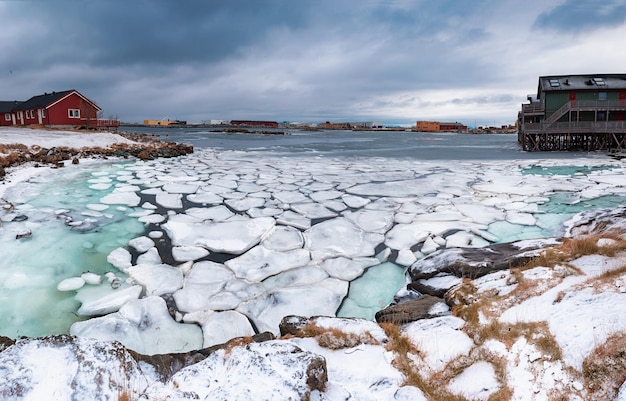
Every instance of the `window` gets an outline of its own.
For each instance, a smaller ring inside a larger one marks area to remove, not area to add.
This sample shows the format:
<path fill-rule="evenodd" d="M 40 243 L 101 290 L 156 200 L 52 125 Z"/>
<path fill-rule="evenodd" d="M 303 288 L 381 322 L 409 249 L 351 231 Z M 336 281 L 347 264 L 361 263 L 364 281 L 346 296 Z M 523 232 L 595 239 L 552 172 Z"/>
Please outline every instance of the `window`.
<path fill-rule="evenodd" d="M 5 121 L 11 121 L 11 114 L 9 113 L 5 113 Z"/>
<path fill-rule="evenodd" d="M 71 118 L 80 118 L 80 110 L 78 109 L 68 109 L 68 117 Z"/>
<path fill-rule="evenodd" d="M 27 114 L 28 118 L 33 119 L 35 118 L 34 114 L 34 110 L 31 110 L 27 111 Z"/>
<path fill-rule="evenodd" d="M 549 82 L 551 87 L 560 87 L 560 84 L 558 79 L 550 79 Z"/>
<path fill-rule="evenodd" d="M 606 85 L 604 79 L 602 78 L 593 78 L 593 82 L 598 86 L 604 86 Z"/>
<path fill-rule="evenodd" d="M 44 118 L 46 117 L 46 109 L 41 109 L 41 117 Z"/>
<path fill-rule="evenodd" d="M 603 101 L 607 100 L 607 92 L 599 92 L 598 95 L 598 100 Z"/>

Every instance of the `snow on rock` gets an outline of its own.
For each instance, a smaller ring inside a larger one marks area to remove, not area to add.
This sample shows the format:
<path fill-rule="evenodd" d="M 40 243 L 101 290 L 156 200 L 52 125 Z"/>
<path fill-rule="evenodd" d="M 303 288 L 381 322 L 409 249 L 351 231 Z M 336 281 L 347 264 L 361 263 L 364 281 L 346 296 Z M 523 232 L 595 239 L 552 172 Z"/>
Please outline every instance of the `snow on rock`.
<path fill-rule="evenodd" d="M 166 231 L 171 239 L 174 246 L 201 246 L 213 252 L 221 252 L 239 255 L 245 252 L 260 242 L 264 235 L 265 235 L 275 226 L 275 219 L 268 217 L 253 218 L 253 219 L 208 223 L 192 223 L 187 221 L 177 220 L 170 218 L 167 223 L 162 226 Z"/>
<path fill-rule="evenodd" d="M 484 361 L 478 361 L 465 369 L 458 375 L 451 380 L 447 387 L 450 392 L 464 397 L 471 400 L 488 400 L 491 394 L 499 390 L 500 386 L 496 378 L 493 365 Z"/>
<path fill-rule="evenodd" d="M 166 304 L 162 297 L 150 296 L 141 299 L 128 302 L 117 312 L 100 317 L 74 323 L 70 329 L 70 334 L 82 337 L 98 339 L 104 341 L 119 341 L 128 348 L 140 353 L 150 355 L 163 353 L 184 352 L 202 348 L 203 336 L 201 328 L 192 324 L 181 324 L 174 321 L 170 315 Z"/>
<path fill-rule="evenodd" d="M 182 400 L 191 398 L 196 399 L 220 401 L 245 400 L 307 400 L 313 391 L 323 391 L 327 378 L 326 361 L 320 356 L 304 350 L 292 344 L 278 341 L 269 341 L 262 343 L 254 343 L 215 352 L 203 360 L 178 372 L 163 386 L 153 386 L 148 389 L 148 395 L 154 399 Z"/>
<path fill-rule="evenodd" d="M 148 387 L 148 383 L 138 364 L 127 350 L 118 342 L 99 341 L 86 338 L 78 338 L 65 335 L 60 335 L 37 339 L 22 339 L 0 353 L 0 394 L 4 400 L 76 400 L 105 399 L 118 400 L 121 392 L 125 391 L 134 398 L 145 392 Z"/>
<path fill-rule="evenodd" d="M 468 354 L 474 344 L 472 340 L 461 330 L 465 323 L 462 319 L 452 316 L 444 316 L 425 320 L 421 320 L 408 324 L 405 330 L 405 334 L 410 340 L 416 348 L 420 350 L 428 367 L 434 371 L 439 371 L 450 361 L 458 356 Z"/>

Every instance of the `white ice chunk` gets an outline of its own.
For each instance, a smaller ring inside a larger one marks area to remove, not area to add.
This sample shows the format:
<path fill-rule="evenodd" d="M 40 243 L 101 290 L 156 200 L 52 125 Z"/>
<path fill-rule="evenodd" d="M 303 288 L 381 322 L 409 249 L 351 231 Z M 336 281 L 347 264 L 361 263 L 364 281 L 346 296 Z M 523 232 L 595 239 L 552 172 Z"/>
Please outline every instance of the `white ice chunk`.
<path fill-rule="evenodd" d="M 164 221 L 165 217 L 159 214 L 154 213 L 139 217 L 138 220 L 139 221 L 145 224 L 158 224 Z"/>
<path fill-rule="evenodd" d="M 308 218 L 312 219 L 316 219 L 331 218 L 336 216 L 337 214 L 324 206 L 320 204 L 316 203 L 309 202 L 307 203 L 296 203 L 291 205 L 291 209 L 298 213 L 303 215 Z"/>
<path fill-rule="evenodd" d="M 351 208 L 356 209 L 360 208 L 371 202 L 371 200 L 370 199 L 348 194 L 342 196 L 342 199 L 347 206 Z"/>
<path fill-rule="evenodd" d="M 167 232 L 172 241 L 172 245 L 177 246 L 202 246 L 213 252 L 221 252 L 233 254 L 242 254 L 260 242 L 261 239 L 274 227 L 275 223 L 273 218 L 266 217 L 261 218 L 231 221 L 211 223 L 207 224 L 201 223 L 191 223 L 170 218 L 170 220 L 162 226 Z"/>
<path fill-rule="evenodd" d="M 375 258 L 353 258 L 351 259 L 343 257 L 336 257 L 338 258 L 327 259 L 322 262 L 321 266 L 330 276 L 347 281 L 351 281 L 362 275 L 366 268 L 379 264 L 379 260 Z"/>
<path fill-rule="evenodd" d="M 310 262 L 310 256 L 309 252 L 303 249 L 296 249 L 284 252 L 279 252 L 268 249 L 262 246 L 256 246 L 244 254 L 238 257 L 225 262 L 225 265 L 233 271 L 237 277 L 246 279 L 255 282 L 259 282 L 272 275 L 297 267 L 303 266 Z"/>
<path fill-rule="evenodd" d="M 294 227 L 303 230 L 305 230 L 311 227 L 311 220 L 302 215 L 289 210 L 288 210 L 276 218 L 276 223 Z"/>
<path fill-rule="evenodd" d="M 195 184 L 184 183 L 174 182 L 166 182 L 163 186 L 163 190 L 169 193 L 174 194 L 191 194 L 195 193 L 198 189 L 199 185 Z"/>
<path fill-rule="evenodd" d="M 136 193 L 132 192 L 114 192 L 107 195 L 100 199 L 100 203 L 111 205 L 117 204 L 121 205 L 125 205 L 130 207 L 134 207 L 139 205 L 141 201 L 140 197 Z"/>
<path fill-rule="evenodd" d="M 193 324 L 180 324 L 175 322 L 169 314 L 166 303 L 161 297 L 152 296 L 142 299 L 128 302 L 117 312 L 101 317 L 75 323 L 70 327 L 70 334 L 83 337 L 87 337 L 107 341 L 119 341 L 128 348 L 142 354 L 148 355 L 174 353 L 180 353 L 203 348 L 203 336 L 201 328 Z"/>
<path fill-rule="evenodd" d="M 296 191 L 280 191 L 273 194 L 274 198 L 280 201 L 280 202 L 288 204 L 295 203 L 309 202 L 311 200 L 300 192 Z"/>
<path fill-rule="evenodd" d="M 268 234 L 261 243 L 265 248 L 277 251 L 289 251 L 295 249 L 302 248 L 304 244 L 304 238 L 301 232 L 295 228 L 288 226 L 275 226 Z"/>
<path fill-rule="evenodd" d="M 190 208 L 185 211 L 185 214 L 196 218 L 200 220 L 225 221 L 233 216 L 235 214 L 226 207 L 222 205 L 217 206 L 202 208 Z"/>
<path fill-rule="evenodd" d="M 85 285 L 85 280 L 81 277 L 73 277 L 65 279 L 58 283 L 57 288 L 58 291 L 65 292 L 70 291 L 74 291 L 79 289 Z"/>
<path fill-rule="evenodd" d="M 200 247 L 190 246 L 176 246 L 172 248 L 172 255 L 174 260 L 178 262 L 192 261 L 203 258 L 209 255 L 211 253 L 204 248 Z"/>
<path fill-rule="evenodd" d="M 251 300 L 240 305 L 237 310 L 251 318 L 260 332 L 269 331 L 277 334 L 279 324 L 283 317 L 289 315 L 295 315 L 309 317 L 315 315 L 334 316 L 348 289 L 348 283 L 333 278 L 329 278 L 317 283 L 299 287 L 290 287 L 279 289 L 262 294 Z"/>
<path fill-rule="evenodd" d="M 246 316 L 236 311 L 226 311 L 222 312 L 217 312 L 209 314 L 206 318 L 199 322 L 201 324 L 203 333 L 203 348 L 207 348 L 215 345 L 222 344 L 234 338 L 250 336 L 255 334 L 254 330 L 250 322 Z"/>
<path fill-rule="evenodd" d="M 489 245 L 489 242 L 480 237 L 467 232 L 460 231 L 446 237 L 446 247 L 468 247 L 481 248 Z"/>
<path fill-rule="evenodd" d="M 155 246 L 155 244 L 153 240 L 145 236 L 141 236 L 130 240 L 128 244 L 134 248 L 140 253 L 144 253 L 145 252 L 149 249 Z"/>
<path fill-rule="evenodd" d="M 536 220 L 532 214 L 512 211 L 508 211 L 506 214 L 506 220 L 511 223 L 514 224 L 533 226 L 536 224 Z"/>
<path fill-rule="evenodd" d="M 156 203 L 163 207 L 167 209 L 179 209 L 183 207 L 182 202 L 182 194 L 162 192 L 157 194 L 155 199 Z"/>
<path fill-rule="evenodd" d="M 389 211 L 369 210 L 360 210 L 356 212 L 347 212 L 343 214 L 346 218 L 351 220 L 356 223 L 359 227 L 365 231 L 374 232 L 384 234 L 392 227 L 394 220 L 394 213 Z"/>
<path fill-rule="evenodd" d="M 198 192 L 194 194 L 187 195 L 187 199 L 191 202 L 201 204 L 220 204 L 224 198 L 214 193 L 210 192 Z"/>
<path fill-rule="evenodd" d="M 82 291 L 75 297 L 83 303 L 76 313 L 82 316 L 94 316 L 103 315 L 118 311 L 123 305 L 132 300 L 138 299 L 143 290 L 138 284 L 127 288 L 120 288 L 116 290 L 104 287 L 105 291 L 95 288 L 94 291 Z"/>
<path fill-rule="evenodd" d="M 110 207 L 109 205 L 99 204 L 89 204 L 87 205 L 86 205 L 88 209 L 96 211 L 102 211 L 106 210 Z"/>
<path fill-rule="evenodd" d="M 132 281 L 141 285 L 145 288 L 147 295 L 161 295 L 173 293 L 183 287 L 183 280 L 182 273 L 175 267 L 165 264 L 153 265 L 142 264 L 130 267 L 127 271 Z"/>
<path fill-rule="evenodd" d="M 107 257 L 107 261 L 115 267 L 123 271 L 128 268 L 132 266 L 132 262 L 131 264 L 132 257 L 129 251 L 124 248 L 119 247 L 110 252 Z"/>
<path fill-rule="evenodd" d="M 97 285 L 101 283 L 102 279 L 103 278 L 99 275 L 94 273 L 88 272 L 84 272 L 86 273 L 81 274 L 81 278 L 84 280 L 86 284 L 93 285 Z"/>
<path fill-rule="evenodd" d="M 241 199 L 229 199 L 224 202 L 233 209 L 240 212 L 249 210 L 249 209 L 262 207 L 265 203 L 265 199 L 261 198 L 248 197 Z"/>
<path fill-rule="evenodd" d="M 398 255 L 396 258 L 396 263 L 402 266 L 409 266 L 413 264 L 417 259 L 413 252 L 409 249 L 402 249 L 398 251 Z"/>
<path fill-rule="evenodd" d="M 161 264 L 162 260 L 156 247 L 153 247 L 149 249 L 149 250 L 142 254 L 137 257 L 137 259 L 136 263 L 139 264 L 147 264 L 152 265 Z"/>
<path fill-rule="evenodd" d="M 317 202 L 325 201 L 326 200 L 330 200 L 338 198 L 344 194 L 345 193 L 338 191 L 334 190 L 330 190 L 328 191 L 324 191 L 314 192 L 309 195 L 311 199 Z"/>
<path fill-rule="evenodd" d="M 283 272 L 271 277 L 269 277 L 262 282 L 263 286 L 268 290 L 272 290 L 286 287 L 303 286 L 315 283 L 326 279 L 329 275 L 324 270 L 317 266 L 311 265 L 307 266 L 296 268 Z"/>
<path fill-rule="evenodd" d="M 370 237 L 366 237 L 365 232 L 358 227 L 350 220 L 343 218 L 336 218 L 336 219 L 325 221 L 314 226 L 304 232 L 305 242 L 306 248 L 311 251 L 313 260 L 321 260 L 334 257 L 342 256 L 349 257 L 370 256 L 374 255 L 376 244 L 369 241 Z"/>
<path fill-rule="evenodd" d="M 423 229 L 422 224 L 416 223 L 410 224 L 397 224 L 386 234 L 385 243 L 389 248 L 398 250 L 403 249 L 409 249 L 415 245 L 427 239 L 429 233 Z"/>

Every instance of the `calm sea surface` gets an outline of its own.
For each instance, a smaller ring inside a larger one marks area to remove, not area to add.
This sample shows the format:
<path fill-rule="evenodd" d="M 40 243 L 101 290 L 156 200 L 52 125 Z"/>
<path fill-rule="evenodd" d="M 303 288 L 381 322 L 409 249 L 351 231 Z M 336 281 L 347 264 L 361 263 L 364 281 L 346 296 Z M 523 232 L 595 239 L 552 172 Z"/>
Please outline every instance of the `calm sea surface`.
<path fill-rule="evenodd" d="M 562 159 L 597 155 L 584 152 L 522 152 L 518 146 L 516 134 L 472 134 L 399 132 L 353 131 L 318 131 L 282 130 L 286 135 L 265 135 L 258 133 L 234 133 L 212 132 L 208 129 L 121 127 L 121 131 L 145 133 L 150 133 L 159 139 L 190 144 L 197 148 L 213 148 L 223 150 L 243 150 L 257 153 L 261 156 L 267 154 L 275 156 L 326 156 L 330 157 L 355 156 L 397 158 L 424 160 L 503 160 L 526 159 Z"/>

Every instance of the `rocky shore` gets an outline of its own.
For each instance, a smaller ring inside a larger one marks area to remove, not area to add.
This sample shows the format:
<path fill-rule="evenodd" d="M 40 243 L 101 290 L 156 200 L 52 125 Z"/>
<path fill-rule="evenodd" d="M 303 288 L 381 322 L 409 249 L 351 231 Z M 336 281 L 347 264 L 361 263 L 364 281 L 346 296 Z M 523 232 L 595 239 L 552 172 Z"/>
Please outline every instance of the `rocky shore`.
<path fill-rule="evenodd" d="M 121 143 L 114 143 L 107 146 L 78 147 L 66 146 L 58 146 L 46 147 L 38 145 L 28 146 L 22 143 L 0 144 L 0 181 L 6 174 L 6 169 L 12 167 L 31 162 L 37 167 L 47 165 L 56 168 L 63 167 L 68 160 L 75 164 L 79 163 L 79 158 L 90 157 L 98 157 L 102 158 L 113 157 L 135 157 L 142 160 L 152 160 L 156 158 L 167 158 L 180 156 L 193 153 L 193 146 L 177 143 L 160 141 L 149 135 L 133 133 L 118 133 L 118 135 L 129 140 L 129 142 Z M 83 135 L 90 135 L 88 132 Z"/>

